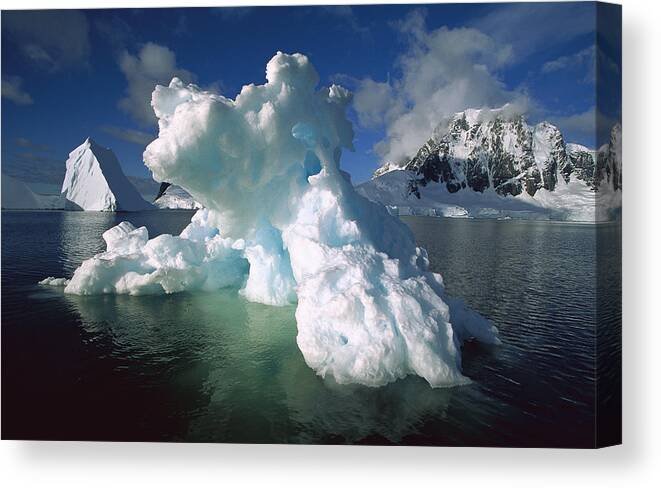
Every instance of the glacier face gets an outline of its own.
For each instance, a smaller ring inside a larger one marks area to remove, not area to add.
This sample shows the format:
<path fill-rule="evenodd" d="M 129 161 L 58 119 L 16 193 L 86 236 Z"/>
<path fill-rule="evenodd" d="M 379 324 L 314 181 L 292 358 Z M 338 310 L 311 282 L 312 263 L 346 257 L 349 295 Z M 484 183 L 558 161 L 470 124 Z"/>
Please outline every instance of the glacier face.
<path fill-rule="evenodd" d="M 621 160 L 616 150 L 609 149 L 618 139 L 622 129 L 617 124 L 612 131 L 611 143 L 595 152 L 576 144 L 566 144 L 560 130 L 546 121 L 533 126 L 528 125 L 524 117 L 507 115 L 507 106 L 500 109 L 470 109 L 443 120 L 413 158 L 400 164 L 386 163 L 376 171 L 372 180 L 360 186 L 359 191 L 369 198 L 389 206 L 396 212 L 454 216 L 553 218 L 563 220 L 598 221 L 610 219 L 618 206 L 621 184 Z"/>
<path fill-rule="evenodd" d="M 322 376 L 332 378 L 337 382 L 380 386 L 411 374 L 422 376 L 434 387 L 457 385 L 468 381 L 461 373 L 461 342 L 473 337 L 486 343 L 499 344 L 497 329 L 488 320 L 466 307 L 462 300 L 446 297 L 441 276 L 431 272 L 425 250 L 417 247 L 411 231 L 383 207 L 360 196 L 339 168 L 342 148 L 352 148 L 353 129 L 345 114 L 352 96 L 341 86 L 317 89 L 318 75 L 306 56 L 279 53 L 267 64 L 265 85 L 245 85 L 234 101 L 173 79 L 168 87 L 157 86 L 151 101 L 159 121 L 159 137 L 145 149 L 144 159 L 156 179 L 179 185 L 203 205 L 180 236 L 163 235 L 150 240 L 145 229 L 123 223 L 103 234 L 108 250 L 84 262 L 69 281 L 47 278 L 42 284 L 65 285 L 66 293 L 87 294 L 113 293 L 148 294 L 236 287 L 247 300 L 273 305 L 296 303 L 297 342 L 307 364 Z"/>
<path fill-rule="evenodd" d="M 65 208 L 72 210 L 101 211 L 132 211 L 147 210 L 153 208 L 150 204 L 143 199 L 132 184 L 124 174 L 116 157 L 111 150 L 100 146 L 89 137 L 78 147 L 71 152 L 66 162 L 66 172 L 62 186 L 61 193 L 65 201 Z"/>

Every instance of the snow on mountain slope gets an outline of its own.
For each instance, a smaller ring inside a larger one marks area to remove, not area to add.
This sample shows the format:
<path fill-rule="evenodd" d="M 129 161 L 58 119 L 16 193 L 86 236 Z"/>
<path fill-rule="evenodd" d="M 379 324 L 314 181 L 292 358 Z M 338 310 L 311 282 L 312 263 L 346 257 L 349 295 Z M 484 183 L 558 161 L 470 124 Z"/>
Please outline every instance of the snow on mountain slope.
<path fill-rule="evenodd" d="M 3 209 L 18 209 L 25 210 L 48 209 L 62 209 L 63 203 L 61 197 L 49 195 L 49 196 L 36 194 L 23 182 L 15 178 L 2 174 L 1 177 L 2 182 L 1 186 L 2 194 L 1 198 Z"/>
<path fill-rule="evenodd" d="M 385 204 L 389 211 L 395 215 L 420 215 L 444 217 L 512 218 L 543 219 L 547 218 L 545 212 L 537 206 L 520 199 L 505 197 L 497 193 L 492 189 L 487 189 L 478 195 L 473 191 L 460 191 L 452 193 L 442 184 L 430 184 L 418 189 L 419 196 L 410 193 L 412 183 L 416 177 L 416 172 L 404 170 L 398 170 L 389 172 L 357 187 L 357 191 L 368 199 Z"/>
<path fill-rule="evenodd" d="M 163 183 L 159 192 L 154 201 L 154 205 L 160 209 L 183 209 L 190 210 L 202 208 L 202 205 L 196 201 L 191 195 L 182 188 L 176 185 L 172 185 L 168 183 Z"/>
<path fill-rule="evenodd" d="M 66 201 L 65 208 L 75 210 L 100 211 L 135 211 L 153 209 L 151 205 L 142 198 L 135 188 L 124 174 L 118 161 L 112 150 L 100 146 L 88 137 L 85 142 L 71 152 L 66 163 L 66 172 L 61 192 Z"/>
<path fill-rule="evenodd" d="M 386 163 L 374 173 L 373 179 L 359 186 L 358 191 L 368 198 L 386 205 L 393 213 L 477 217 L 505 217 L 584 221 L 590 222 L 608 220 L 618 213 L 621 191 L 621 152 L 617 148 L 621 132 L 619 125 L 613 128 L 612 141 L 597 152 L 576 144 L 566 144 L 559 129 L 546 121 L 530 127 L 522 116 L 506 117 L 503 110 L 470 110 L 456 114 L 440 123 L 432 136 L 409 161 L 399 165 Z"/>

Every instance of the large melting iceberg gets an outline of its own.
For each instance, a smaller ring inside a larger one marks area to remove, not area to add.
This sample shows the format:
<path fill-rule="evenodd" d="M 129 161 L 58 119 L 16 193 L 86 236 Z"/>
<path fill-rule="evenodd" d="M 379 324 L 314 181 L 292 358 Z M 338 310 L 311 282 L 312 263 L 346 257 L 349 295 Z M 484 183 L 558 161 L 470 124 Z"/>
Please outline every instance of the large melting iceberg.
<path fill-rule="evenodd" d="M 151 102 L 159 121 L 159 137 L 146 148 L 143 158 L 157 180 L 180 185 L 204 206 L 179 236 L 163 235 L 150 240 L 144 227 L 136 229 L 127 221 L 103 234 L 108 250 L 82 263 L 66 286 L 65 293 L 84 294 L 120 293 L 138 295 L 237 287 L 247 300 L 272 305 L 296 303 L 297 342 L 307 364 L 322 376 L 330 376 L 337 382 L 380 386 L 414 373 L 423 377 L 434 387 L 462 384 L 460 347 L 463 341 L 472 337 L 487 343 L 498 343 L 497 330 L 489 321 L 466 307 L 461 300 L 446 297 L 441 276 L 429 271 L 426 251 L 416 246 L 411 230 L 380 206 L 358 195 L 339 165 L 342 148 L 352 148 L 353 129 L 345 114 L 352 95 L 340 86 L 316 89 L 319 77 L 305 55 L 278 53 L 266 66 L 266 84 L 244 86 L 235 101 L 174 79 L 168 87 L 156 86 Z"/>

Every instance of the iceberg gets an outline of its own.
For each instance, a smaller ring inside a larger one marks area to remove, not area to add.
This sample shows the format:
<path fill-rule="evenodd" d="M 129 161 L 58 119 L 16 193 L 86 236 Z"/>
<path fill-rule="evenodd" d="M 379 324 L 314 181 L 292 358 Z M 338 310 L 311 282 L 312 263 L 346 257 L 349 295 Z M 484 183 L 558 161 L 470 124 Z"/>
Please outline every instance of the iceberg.
<path fill-rule="evenodd" d="M 2 174 L 0 178 L 1 180 L 1 205 L 3 209 L 20 210 L 51 210 L 60 209 L 64 206 L 61 197 L 57 195 L 42 195 L 34 193 L 25 183 L 8 175 Z"/>
<path fill-rule="evenodd" d="M 158 208 L 168 210 L 192 210 L 201 208 L 200 204 L 194 200 L 190 194 L 178 186 L 167 183 L 162 183 L 158 194 L 154 200 L 153 204 Z"/>
<path fill-rule="evenodd" d="M 247 300 L 273 306 L 296 303 L 297 343 L 307 364 L 320 375 L 341 384 L 355 383 L 378 387 L 413 374 L 425 378 L 432 387 L 461 385 L 469 381 L 461 372 L 461 345 L 471 337 L 488 344 L 499 344 L 497 329 L 490 321 L 467 307 L 460 299 L 447 297 L 441 276 L 430 271 L 426 251 L 418 247 L 409 228 L 384 208 L 357 193 L 339 166 L 342 149 L 352 149 L 353 127 L 345 115 L 352 95 L 338 84 L 318 89 L 319 76 L 305 55 L 277 53 L 267 64 L 265 85 L 246 85 L 234 100 L 204 90 L 174 78 L 168 86 L 156 86 L 151 102 L 159 123 L 159 137 L 144 150 L 144 161 L 156 179 L 180 186 L 203 206 L 179 236 L 162 235 L 150 240 L 147 229 L 124 222 L 103 234 L 108 250 L 82 263 L 69 281 L 47 278 L 43 283 L 65 286 L 64 292 L 82 295 L 112 293 L 139 295 L 236 287 Z"/>
<path fill-rule="evenodd" d="M 61 193 L 65 201 L 65 208 L 72 210 L 99 211 L 133 211 L 148 210 L 154 208 L 144 200 L 123 172 L 115 155 L 111 150 L 100 146 L 89 137 L 82 144 L 71 152 L 66 162 L 66 173 L 62 186 Z"/>
<path fill-rule="evenodd" d="M 1 175 L 2 209 L 37 209 L 42 208 L 39 197 L 30 190 L 27 185 L 19 180 L 4 174 Z"/>

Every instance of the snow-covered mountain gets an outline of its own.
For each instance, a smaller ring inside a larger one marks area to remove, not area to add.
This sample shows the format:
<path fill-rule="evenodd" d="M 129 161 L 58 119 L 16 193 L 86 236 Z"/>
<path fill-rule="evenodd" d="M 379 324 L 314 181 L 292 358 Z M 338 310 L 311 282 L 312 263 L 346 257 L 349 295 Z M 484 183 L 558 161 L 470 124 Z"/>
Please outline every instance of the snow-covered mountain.
<path fill-rule="evenodd" d="M 26 184 L 19 180 L 3 173 L 0 177 L 1 181 L 1 205 L 3 209 L 31 210 L 48 209 L 59 209 L 63 207 L 63 202 L 61 197 L 53 195 L 40 195 L 33 192 Z"/>
<path fill-rule="evenodd" d="M 400 164 L 386 163 L 375 172 L 372 179 L 358 187 L 359 192 L 371 200 L 385 204 L 394 213 L 451 216 L 540 218 L 583 221 L 607 221 L 617 214 L 621 199 L 621 128 L 619 124 L 613 127 L 610 142 L 595 151 L 576 144 L 566 144 L 560 130 L 546 121 L 530 127 L 523 116 L 505 117 L 502 110 L 470 109 L 443 120 L 413 158 Z"/>
<path fill-rule="evenodd" d="M 161 184 L 158 194 L 154 200 L 154 205 L 160 209 L 183 209 L 190 210 L 202 208 L 201 204 L 194 200 L 192 196 L 181 187 L 165 182 Z"/>
<path fill-rule="evenodd" d="M 65 208 L 75 210 L 104 211 L 135 211 L 153 209 L 152 205 L 145 201 L 124 174 L 118 161 L 112 150 L 100 146 L 89 138 L 78 147 L 71 152 L 66 163 L 66 172 L 62 186 L 61 192 L 65 200 Z"/>

